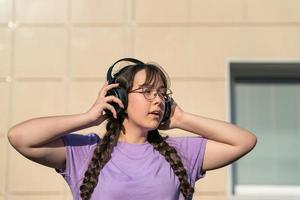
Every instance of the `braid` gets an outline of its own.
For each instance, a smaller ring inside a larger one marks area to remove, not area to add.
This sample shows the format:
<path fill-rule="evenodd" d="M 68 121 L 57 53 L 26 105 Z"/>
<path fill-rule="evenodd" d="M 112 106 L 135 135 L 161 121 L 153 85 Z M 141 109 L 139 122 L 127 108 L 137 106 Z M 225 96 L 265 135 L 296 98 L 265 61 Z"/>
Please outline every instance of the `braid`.
<path fill-rule="evenodd" d="M 159 151 L 159 153 L 165 157 L 165 158 L 170 164 L 175 174 L 178 178 L 180 182 L 180 190 L 186 199 L 192 199 L 193 193 L 194 193 L 194 189 L 188 181 L 188 178 L 186 170 L 184 167 L 181 159 L 177 153 L 176 149 L 168 144 L 164 139 L 159 133 L 158 130 L 153 130 L 148 133 L 148 137 L 147 139 L 153 146 L 155 150 Z"/>
<path fill-rule="evenodd" d="M 98 183 L 98 179 L 100 172 L 100 171 L 111 158 L 111 154 L 113 151 L 114 146 L 116 146 L 119 137 L 120 131 L 122 127 L 121 123 L 122 122 L 117 119 L 112 118 L 108 122 L 106 126 L 107 131 L 103 138 L 100 142 L 96 147 L 92 158 L 85 173 L 82 185 L 80 187 L 81 196 L 82 200 L 89 200 L 94 189 Z"/>

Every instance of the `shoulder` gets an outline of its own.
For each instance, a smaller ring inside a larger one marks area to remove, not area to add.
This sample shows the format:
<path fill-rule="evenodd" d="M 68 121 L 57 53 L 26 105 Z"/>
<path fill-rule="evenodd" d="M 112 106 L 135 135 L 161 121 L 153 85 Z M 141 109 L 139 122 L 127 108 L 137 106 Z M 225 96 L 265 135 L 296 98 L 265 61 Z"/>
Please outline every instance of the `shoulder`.
<path fill-rule="evenodd" d="M 203 137 L 199 136 L 181 136 L 173 137 L 167 136 L 163 139 L 170 145 L 173 145 L 178 147 L 183 146 L 194 145 L 201 144 L 205 143 L 207 139 Z"/>
<path fill-rule="evenodd" d="M 72 181 L 75 181 L 79 179 L 83 170 L 84 166 L 86 166 L 88 161 L 91 157 L 93 155 L 93 151 L 100 140 L 100 137 L 95 133 L 91 133 L 83 135 L 84 134 L 78 133 L 70 133 L 61 137 L 63 141 L 66 148 L 66 166 L 64 170 L 55 170 L 64 176 L 65 177 L 69 177 L 67 180 L 70 185 Z"/>
<path fill-rule="evenodd" d="M 182 158 L 188 162 L 198 159 L 200 157 L 204 157 L 204 155 L 206 147 L 207 142 L 207 138 L 206 138 L 199 136 L 182 136 L 178 137 L 171 137 L 165 138 L 166 142 L 171 146 L 175 148 L 177 152 Z"/>

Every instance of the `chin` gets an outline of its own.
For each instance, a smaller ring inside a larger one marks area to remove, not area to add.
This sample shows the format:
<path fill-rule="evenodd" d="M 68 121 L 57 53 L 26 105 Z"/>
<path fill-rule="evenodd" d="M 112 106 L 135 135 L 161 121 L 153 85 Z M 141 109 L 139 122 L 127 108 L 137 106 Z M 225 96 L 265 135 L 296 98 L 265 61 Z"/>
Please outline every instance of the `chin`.
<path fill-rule="evenodd" d="M 148 126 L 145 126 L 147 130 L 148 129 L 149 131 L 157 129 L 159 126 L 160 122 L 154 122 L 156 123 L 151 122 L 146 125 Z"/>

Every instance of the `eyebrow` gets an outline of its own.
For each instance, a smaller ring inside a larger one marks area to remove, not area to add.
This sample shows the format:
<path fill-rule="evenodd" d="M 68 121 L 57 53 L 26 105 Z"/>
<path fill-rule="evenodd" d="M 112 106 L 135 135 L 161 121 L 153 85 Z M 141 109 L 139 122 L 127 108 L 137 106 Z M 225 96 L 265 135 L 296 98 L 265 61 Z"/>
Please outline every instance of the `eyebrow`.
<path fill-rule="evenodd" d="M 146 86 L 150 86 L 152 89 L 152 85 L 146 84 L 140 84 L 138 85 L 139 87 Z M 162 85 L 157 88 L 157 89 L 166 88 Z"/>

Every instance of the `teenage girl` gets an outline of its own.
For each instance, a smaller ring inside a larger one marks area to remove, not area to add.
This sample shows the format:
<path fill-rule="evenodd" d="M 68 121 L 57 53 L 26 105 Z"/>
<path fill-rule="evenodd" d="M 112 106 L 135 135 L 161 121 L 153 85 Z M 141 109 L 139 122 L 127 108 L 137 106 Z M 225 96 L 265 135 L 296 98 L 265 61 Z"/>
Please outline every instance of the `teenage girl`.
<path fill-rule="evenodd" d="M 130 58 L 126 58 L 116 61 L 108 71 L 107 80 L 101 89 L 95 102 L 87 112 L 71 115 L 42 117 L 27 120 L 11 127 L 8 133 L 8 138 L 12 146 L 21 154 L 31 160 L 54 169 L 63 176 L 70 188 L 74 199 L 113 200 L 175 200 L 192 199 L 195 182 L 206 175 L 206 171 L 216 169 L 228 165 L 240 158 L 254 148 L 256 141 L 256 136 L 248 131 L 230 123 L 204 117 L 186 112 L 171 98 L 168 76 L 160 66 Z M 183 136 L 179 137 L 161 136 L 158 130 L 167 130 L 176 128 L 197 134 L 193 137 Z M 79 130 L 102 124 L 106 121 L 106 132 L 102 138 L 95 133 L 84 135 L 78 133 Z M 112 74 L 114 64 L 130 63 L 119 70 L 117 74 Z"/>

